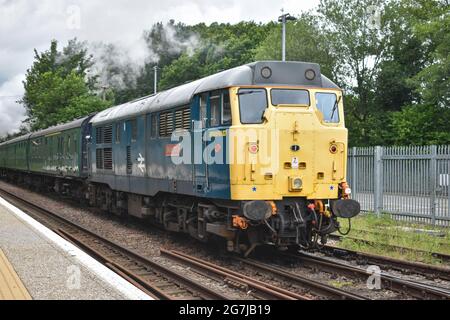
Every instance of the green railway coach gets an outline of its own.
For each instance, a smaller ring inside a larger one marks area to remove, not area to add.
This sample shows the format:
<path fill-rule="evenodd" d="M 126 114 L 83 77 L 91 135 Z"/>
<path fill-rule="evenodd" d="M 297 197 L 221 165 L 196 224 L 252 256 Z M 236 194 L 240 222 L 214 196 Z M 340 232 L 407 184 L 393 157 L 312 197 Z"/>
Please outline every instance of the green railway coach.
<path fill-rule="evenodd" d="M 83 125 L 89 121 L 91 116 L 65 124 L 56 126 L 11 140 L 0 145 L 0 167 L 5 169 L 22 171 L 26 171 L 34 173 L 55 176 L 80 178 L 87 174 L 87 156 L 86 143 L 82 143 L 86 133 L 82 132 Z"/>

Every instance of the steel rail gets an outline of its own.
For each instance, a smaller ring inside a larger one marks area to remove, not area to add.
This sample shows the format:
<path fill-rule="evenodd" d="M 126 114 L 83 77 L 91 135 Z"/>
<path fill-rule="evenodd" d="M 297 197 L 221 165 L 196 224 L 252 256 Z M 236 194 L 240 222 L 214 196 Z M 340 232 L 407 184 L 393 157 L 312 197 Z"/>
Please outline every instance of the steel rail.
<path fill-rule="evenodd" d="M 356 294 L 340 289 L 334 287 L 320 282 L 309 279 L 274 266 L 250 259 L 245 259 L 233 257 L 233 259 L 269 274 L 273 274 L 278 277 L 283 278 L 291 282 L 291 284 L 306 288 L 316 295 L 324 296 L 332 299 L 355 300 L 369 300 L 369 298 Z"/>
<path fill-rule="evenodd" d="M 392 290 L 401 293 L 405 293 L 417 299 L 443 299 L 447 300 L 450 299 L 450 291 L 445 289 L 403 279 L 384 273 L 380 273 L 380 278 L 383 288 Z M 281 253 L 281 255 L 291 259 L 299 260 L 302 264 L 311 268 L 332 273 L 340 273 L 352 277 L 356 277 L 366 281 L 372 274 L 366 270 L 361 268 L 348 265 L 343 263 L 337 262 L 327 258 L 319 257 L 305 253 L 292 254 L 288 253 Z"/>
<path fill-rule="evenodd" d="M 272 300 L 311 300 L 310 298 L 272 285 L 258 280 L 231 270 L 181 252 L 170 250 L 160 249 L 161 255 L 175 261 L 178 261 L 191 266 L 201 272 L 204 272 L 211 276 L 240 288 L 247 291 L 252 291 L 254 295 L 260 298 Z"/>

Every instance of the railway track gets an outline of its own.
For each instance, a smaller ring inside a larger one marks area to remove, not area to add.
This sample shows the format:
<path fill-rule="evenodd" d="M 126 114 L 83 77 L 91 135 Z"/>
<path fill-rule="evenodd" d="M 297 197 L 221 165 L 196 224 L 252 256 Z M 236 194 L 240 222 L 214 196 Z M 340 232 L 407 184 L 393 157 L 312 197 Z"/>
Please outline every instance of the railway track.
<path fill-rule="evenodd" d="M 359 295 L 316 281 L 307 278 L 290 272 L 281 268 L 250 259 L 245 259 L 233 257 L 236 260 L 243 264 L 272 276 L 283 279 L 289 282 L 292 286 L 296 286 L 308 289 L 312 293 L 316 295 L 326 297 L 331 299 L 348 300 L 369 300 L 367 297 Z"/>
<path fill-rule="evenodd" d="M 368 253 L 346 249 L 333 246 L 326 245 L 322 247 L 321 252 L 334 257 L 347 260 L 354 260 L 357 264 L 368 265 L 377 265 L 385 269 L 390 269 L 398 271 L 405 274 L 418 274 L 430 279 L 440 279 L 450 281 L 450 268 L 443 267 L 417 262 L 412 262 Z"/>
<path fill-rule="evenodd" d="M 423 250 L 400 246 L 378 242 L 368 240 L 355 237 L 347 236 L 343 236 L 334 234 L 330 234 L 328 239 L 333 239 L 339 241 L 343 239 L 348 239 L 358 243 L 362 243 L 371 246 L 382 246 L 396 251 L 405 252 L 413 252 L 421 254 L 431 254 L 431 256 L 440 260 L 444 263 L 450 264 L 450 255 L 445 254 L 436 252 L 430 252 Z"/>
<path fill-rule="evenodd" d="M 197 300 L 228 300 L 228 297 L 215 291 L 164 266 L 95 233 L 54 213 L 5 190 L 0 189 L 0 195 L 8 201 L 22 210 L 86 252 L 146 293 L 156 299 L 165 300 L 178 300 L 182 299 Z M 191 257 L 182 253 L 172 252 L 161 249 L 161 254 L 179 262 L 185 267 L 201 269 L 204 276 L 223 282 L 233 288 L 243 290 L 247 293 L 251 292 L 253 296 L 260 299 L 279 300 L 310 300 L 310 298 L 275 286 L 269 285 L 253 278 L 240 275 L 231 270 L 219 266 L 197 258 Z"/>
<path fill-rule="evenodd" d="M 396 277 L 382 272 L 380 278 L 382 287 L 399 293 L 404 293 L 414 298 L 419 299 L 450 300 L 450 290 L 421 283 Z M 298 261 L 304 266 L 308 267 L 314 270 L 318 270 L 333 273 L 339 273 L 351 277 L 355 277 L 360 279 L 366 281 L 371 274 L 366 270 L 359 267 L 352 266 L 329 259 L 302 252 L 294 254 L 290 253 L 280 253 L 284 257 Z"/>
<path fill-rule="evenodd" d="M 309 297 L 292 292 L 276 286 L 271 285 L 227 268 L 219 266 L 204 260 L 178 251 L 161 249 L 160 248 L 161 256 L 190 266 L 202 274 L 207 274 L 208 276 L 245 291 L 260 299 L 274 299 L 297 300 L 312 300 Z"/>
<path fill-rule="evenodd" d="M 166 300 L 183 299 L 206 300 L 216 299 L 227 300 L 227 297 L 184 276 L 173 271 L 167 267 L 152 261 L 118 244 L 104 238 L 54 213 L 4 190 L 0 189 L 0 195 L 7 200 L 44 224 L 51 229 L 90 254 L 95 258 L 149 295 L 156 299 Z"/>

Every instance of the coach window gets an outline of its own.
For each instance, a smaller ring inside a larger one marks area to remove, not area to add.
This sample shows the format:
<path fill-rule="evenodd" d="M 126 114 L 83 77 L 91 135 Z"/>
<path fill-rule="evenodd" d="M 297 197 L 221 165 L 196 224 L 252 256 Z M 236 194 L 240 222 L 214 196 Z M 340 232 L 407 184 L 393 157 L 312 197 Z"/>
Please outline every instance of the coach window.
<path fill-rule="evenodd" d="M 239 99 L 240 119 L 242 124 L 258 124 L 263 123 L 263 117 L 264 113 L 268 106 L 267 93 L 265 89 L 255 89 L 240 89 L 238 92 Z"/>
<path fill-rule="evenodd" d="M 137 119 L 133 119 L 132 121 L 131 119 L 131 139 L 132 141 L 136 141 L 137 139 L 138 130 L 137 125 Z"/>
<path fill-rule="evenodd" d="M 120 122 L 116 124 L 116 130 L 115 141 L 116 143 L 120 143 L 121 141 L 121 130 L 122 126 Z"/>
<path fill-rule="evenodd" d="M 212 92 L 210 98 L 210 127 L 214 127 L 219 125 L 220 123 L 220 119 L 221 101 L 221 97 L 219 92 Z"/>
<path fill-rule="evenodd" d="M 222 110 L 221 121 L 222 125 L 232 124 L 231 123 L 231 118 L 232 120 L 231 113 L 231 109 L 230 96 L 228 91 L 224 91 L 222 95 Z"/>

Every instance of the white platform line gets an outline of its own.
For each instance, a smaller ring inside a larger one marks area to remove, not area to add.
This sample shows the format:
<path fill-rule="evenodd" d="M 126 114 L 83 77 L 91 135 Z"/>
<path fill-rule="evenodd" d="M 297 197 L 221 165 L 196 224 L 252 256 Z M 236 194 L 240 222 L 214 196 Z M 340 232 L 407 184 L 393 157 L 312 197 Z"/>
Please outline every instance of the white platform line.
<path fill-rule="evenodd" d="M 0 204 L 6 208 L 16 216 L 48 239 L 53 243 L 57 245 L 60 249 L 79 262 L 97 276 L 120 292 L 129 299 L 134 300 L 154 300 L 154 299 L 139 289 L 87 254 L 72 244 L 25 213 L 8 202 L 4 199 L 0 197 Z"/>

